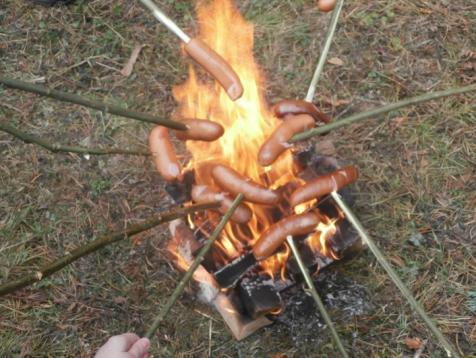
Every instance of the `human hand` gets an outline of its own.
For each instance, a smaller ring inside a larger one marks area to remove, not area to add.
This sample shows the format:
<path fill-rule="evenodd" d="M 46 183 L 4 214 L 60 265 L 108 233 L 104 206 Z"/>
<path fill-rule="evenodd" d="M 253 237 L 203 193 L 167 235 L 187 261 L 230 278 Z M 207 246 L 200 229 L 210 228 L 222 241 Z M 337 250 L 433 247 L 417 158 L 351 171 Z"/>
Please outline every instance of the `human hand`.
<path fill-rule="evenodd" d="M 125 334 L 114 336 L 109 339 L 98 351 L 95 356 L 95 358 L 148 358 L 149 354 L 150 342 L 148 338 L 141 338 L 132 333 L 125 333 Z"/>

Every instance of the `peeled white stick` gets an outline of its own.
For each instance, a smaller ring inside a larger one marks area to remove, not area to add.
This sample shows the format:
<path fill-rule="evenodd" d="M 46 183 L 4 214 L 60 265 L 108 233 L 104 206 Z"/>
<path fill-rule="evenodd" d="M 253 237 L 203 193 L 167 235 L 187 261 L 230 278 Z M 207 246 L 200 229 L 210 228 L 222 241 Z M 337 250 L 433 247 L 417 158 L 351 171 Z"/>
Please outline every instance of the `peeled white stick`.
<path fill-rule="evenodd" d="M 182 40 L 185 44 L 184 48 L 188 55 L 192 58 L 220 83 L 220 84 L 227 93 L 231 100 L 235 101 L 243 95 L 244 90 L 240 79 L 231 66 L 216 52 L 198 38 L 191 38 L 181 29 L 166 15 L 157 6 L 152 0 L 140 0 L 141 3 L 150 10 L 154 17 Z"/>

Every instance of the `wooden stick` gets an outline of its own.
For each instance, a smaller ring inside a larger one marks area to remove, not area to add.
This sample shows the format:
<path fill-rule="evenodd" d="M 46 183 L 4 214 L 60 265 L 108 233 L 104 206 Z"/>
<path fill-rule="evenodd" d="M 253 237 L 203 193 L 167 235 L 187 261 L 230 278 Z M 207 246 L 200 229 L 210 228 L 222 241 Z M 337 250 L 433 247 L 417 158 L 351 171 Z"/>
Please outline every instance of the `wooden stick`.
<path fill-rule="evenodd" d="M 360 121 L 374 117 L 377 117 L 382 115 L 402 108 L 436 99 L 460 94 L 476 90 L 476 84 L 429 93 L 420 96 L 414 97 L 381 107 L 368 111 L 356 114 L 345 118 L 295 135 L 289 142 L 293 143 L 311 138 L 311 137 L 327 133 L 331 131 L 351 124 Z"/>
<path fill-rule="evenodd" d="M 19 80 L 2 77 L 0 75 L 0 83 L 11 88 L 25 91 L 52 98 L 64 102 L 72 103 L 99 110 L 103 112 L 141 121 L 155 124 L 178 130 L 187 130 L 186 125 L 182 123 L 168 119 L 164 119 L 143 113 L 129 110 L 117 105 L 111 105 L 98 101 L 91 100 L 75 94 L 58 91 L 41 86 Z"/>
<path fill-rule="evenodd" d="M 336 7 L 333 12 L 323 49 L 316 68 L 305 100 L 312 103 L 314 98 L 317 85 L 328 55 L 336 29 L 339 18 L 344 4 L 344 0 L 338 0 Z"/>
<path fill-rule="evenodd" d="M 354 227 L 358 232 L 371 251 L 390 277 L 394 283 L 399 289 L 408 302 L 412 307 L 420 316 L 438 340 L 443 348 L 444 348 L 448 357 L 459 357 L 460 355 L 446 339 L 443 334 L 414 297 L 411 292 L 401 280 L 383 254 L 365 230 L 360 222 L 337 192 L 330 194 L 345 214 L 346 219 L 350 221 Z"/>
<path fill-rule="evenodd" d="M 40 146 L 54 153 L 60 152 L 75 153 L 95 155 L 110 155 L 119 154 L 126 155 L 149 156 L 152 154 L 147 151 L 135 150 L 131 150 L 115 148 L 106 149 L 63 145 L 56 143 L 52 143 L 46 140 L 21 131 L 14 127 L 0 122 L 0 131 L 8 133 L 20 139 L 26 143 L 32 143 Z"/>
<path fill-rule="evenodd" d="M 304 264 L 300 254 L 295 244 L 292 236 L 288 236 L 287 241 L 292 251 L 295 258 L 308 286 L 308 290 L 316 303 L 319 310 L 330 330 L 335 343 L 339 351 L 344 358 L 348 358 L 348 355 L 338 334 L 322 301 L 320 297 L 317 292 L 311 277 L 308 270 Z"/>
<path fill-rule="evenodd" d="M 222 218 L 220 222 L 216 227 L 207 242 L 202 248 L 196 257 L 193 263 L 188 270 L 165 305 L 158 315 L 144 337 L 150 338 L 153 336 L 163 320 L 170 311 L 175 303 L 182 294 L 193 275 L 193 274 L 203 261 L 206 254 L 211 248 L 213 244 L 218 238 L 225 226 L 244 197 L 243 194 L 239 194 L 234 201 L 231 207 Z"/>
<path fill-rule="evenodd" d="M 73 250 L 65 256 L 53 262 L 43 266 L 37 270 L 17 280 L 0 285 L 0 296 L 13 292 L 19 289 L 40 281 L 67 266 L 78 259 L 94 252 L 111 244 L 125 239 L 148 230 L 166 222 L 171 221 L 195 212 L 216 208 L 220 207 L 221 203 L 213 203 L 209 204 L 204 204 L 181 208 L 161 214 L 140 224 L 135 224 L 129 225 L 124 229 L 120 231 L 104 235 L 84 245 Z"/>

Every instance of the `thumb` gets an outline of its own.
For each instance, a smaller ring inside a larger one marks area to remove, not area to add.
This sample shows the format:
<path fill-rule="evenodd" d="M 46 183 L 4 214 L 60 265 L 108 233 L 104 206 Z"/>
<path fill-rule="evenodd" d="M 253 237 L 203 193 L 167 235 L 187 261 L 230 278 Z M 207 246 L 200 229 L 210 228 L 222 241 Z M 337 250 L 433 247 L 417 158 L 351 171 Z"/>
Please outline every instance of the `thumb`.
<path fill-rule="evenodd" d="M 148 353 L 150 346 L 150 342 L 148 338 L 141 338 L 136 342 L 134 343 L 128 352 L 131 358 L 142 358 Z"/>

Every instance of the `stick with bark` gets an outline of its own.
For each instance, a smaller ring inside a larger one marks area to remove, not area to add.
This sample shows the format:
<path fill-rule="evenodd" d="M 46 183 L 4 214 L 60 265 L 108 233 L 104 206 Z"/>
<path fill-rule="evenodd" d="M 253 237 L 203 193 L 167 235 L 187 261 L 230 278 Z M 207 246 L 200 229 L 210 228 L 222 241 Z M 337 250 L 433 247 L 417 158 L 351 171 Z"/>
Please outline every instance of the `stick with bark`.
<path fill-rule="evenodd" d="M 51 263 L 44 265 L 37 270 L 17 280 L 0 285 L 0 296 L 10 293 L 40 281 L 74 262 L 80 258 L 90 254 L 111 244 L 128 238 L 153 228 L 163 223 L 168 222 L 195 212 L 202 211 L 219 207 L 221 203 L 213 203 L 209 204 L 204 204 L 181 208 L 168 212 L 160 214 L 159 216 L 149 219 L 142 223 L 129 225 L 120 231 L 104 235 L 84 245 L 73 250 L 65 256 Z"/>
<path fill-rule="evenodd" d="M 0 131 L 8 133 L 27 143 L 30 143 L 38 145 L 54 153 L 63 152 L 96 155 L 113 155 L 117 154 L 143 156 L 149 156 L 152 154 L 147 151 L 112 148 L 107 149 L 76 146 L 62 145 L 57 143 L 53 143 L 46 140 L 21 131 L 14 127 L 4 123 L 0 123 Z"/>
<path fill-rule="evenodd" d="M 325 134 L 331 131 L 366 119 L 378 117 L 393 111 L 406 107 L 419 104 L 436 99 L 465 93 L 469 92 L 476 91 L 476 84 L 440 91 L 429 93 L 419 96 L 410 98 L 384 106 L 368 111 L 359 113 L 337 121 L 297 134 L 288 142 L 293 143 L 300 141 L 306 140 L 314 136 Z"/>
<path fill-rule="evenodd" d="M 77 104 L 104 112 L 128 118 L 160 125 L 177 130 L 187 130 L 187 126 L 182 123 L 168 119 L 159 118 L 155 116 L 135 111 L 128 110 L 121 106 L 103 103 L 99 101 L 91 100 L 75 94 L 63 92 L 15 79 L 6 78 L 0 76 L 0 83 L 11 88 L 29 92 L 48 97 L 64 102 Z"/>
<path fill-rule="evenodd" d="M 236 209 L 243 199 L 244 198 L 243 194 L 239 194 L 234 201 L 231 207 L 222 218 L 220 222 L 216 227 L 207 242 L 198 253 L 193 263 L 188 270 L 165 305 L 156 318 L 144 337 L 151 339 L 155 333 L 163 320 L 170 311 L 175 303 L 182 294 L 193 275 L 204 259 L 205 256 L 219 236 Z"/>

